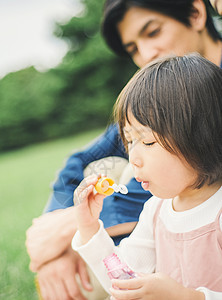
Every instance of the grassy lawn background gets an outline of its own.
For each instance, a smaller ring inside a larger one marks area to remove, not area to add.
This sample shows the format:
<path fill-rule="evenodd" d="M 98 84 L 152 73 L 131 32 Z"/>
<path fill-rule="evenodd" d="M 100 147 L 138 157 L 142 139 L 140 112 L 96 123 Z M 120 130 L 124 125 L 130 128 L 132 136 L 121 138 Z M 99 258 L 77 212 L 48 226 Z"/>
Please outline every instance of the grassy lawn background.
<path fill-rule="evenodd" d="M 96 130 L 68 138 L 36 145 L 8 153 L 0 154 L 0 251 L 0 299 L 15 300 L 36 300 L 37 298 L 33 281 L 34 275 L 28 270 L 29 260 L 25 247 L 25 233 L 27 229 L 31 224 L 33 218 L 40 215 L 50 193 L 50 189 L 49 185 L 55 178 L 56 171 L 64 165 L 65 159 L 71 154 L 72 150 L 78 150 L 100 134 L 104 130 Z"/>

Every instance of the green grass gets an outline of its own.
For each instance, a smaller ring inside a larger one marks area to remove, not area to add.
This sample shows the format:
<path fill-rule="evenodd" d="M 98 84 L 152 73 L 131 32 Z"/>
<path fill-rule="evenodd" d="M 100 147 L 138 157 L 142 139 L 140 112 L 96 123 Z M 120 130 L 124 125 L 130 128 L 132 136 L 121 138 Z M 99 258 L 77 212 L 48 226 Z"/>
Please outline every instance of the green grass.
<path fill-rule="evenodd" d="M 19 150 L 6 153 L 0 155 L 0 227 L 1 231 L 0 236 L 0 299 L 9 300 L 37 300 L 34 283 L 34 275 L 28 270 L 29 260 L 25 247 L 25 233 L 27 229 L 31 224 L 33 218 L 39 216 L 42 212 L 50 193 L 50 189 L 49 185 L 55 178 L 56 171 L 64 165 L 65 159 L 70 155 L 72 150 L 79 150 L 102 132 L 102 130 L 96 130 L 85 133 L 68 138 L 36 145 Z"/>

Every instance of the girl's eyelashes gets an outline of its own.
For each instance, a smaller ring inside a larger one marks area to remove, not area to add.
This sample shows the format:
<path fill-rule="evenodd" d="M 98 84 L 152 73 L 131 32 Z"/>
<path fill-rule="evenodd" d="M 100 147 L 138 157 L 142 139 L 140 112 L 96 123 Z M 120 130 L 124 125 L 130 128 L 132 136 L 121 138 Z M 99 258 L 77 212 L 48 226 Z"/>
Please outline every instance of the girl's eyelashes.
<path fill-rule="evenodd" d="M 154 142 L 146 143 L 148 142 L 144 142 L 142 143 L 146 146 L 151 146 L 155 144 L 155 140 Z"/>
<path fill-rule="evenodd" d="M 149 142 L 143 142 L 142 141 L 143 145 L 151 147 L 149 146 L 151 146 L 155 144 L 155 141 L 151 142 L 147 143 Z M 128 145 L 129 145 L 133 144 L 133 140 L 126 139 L 127 146 Z"/>

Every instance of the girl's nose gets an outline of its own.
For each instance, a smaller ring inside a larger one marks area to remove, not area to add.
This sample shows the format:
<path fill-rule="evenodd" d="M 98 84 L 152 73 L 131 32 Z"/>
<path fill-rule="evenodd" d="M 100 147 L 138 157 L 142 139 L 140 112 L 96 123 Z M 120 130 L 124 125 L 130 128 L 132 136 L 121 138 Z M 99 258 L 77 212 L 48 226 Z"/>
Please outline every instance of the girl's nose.
<path fill-rule="evenodd" d="M 138 167 L 142 167 L 142 160 L 140 154 L 139 156 L 139 151 L 138 147 L 139 148 L 136 144 L 132 144 L 129 150 L 129 162 L 134 166 L 140 168 Z"/>

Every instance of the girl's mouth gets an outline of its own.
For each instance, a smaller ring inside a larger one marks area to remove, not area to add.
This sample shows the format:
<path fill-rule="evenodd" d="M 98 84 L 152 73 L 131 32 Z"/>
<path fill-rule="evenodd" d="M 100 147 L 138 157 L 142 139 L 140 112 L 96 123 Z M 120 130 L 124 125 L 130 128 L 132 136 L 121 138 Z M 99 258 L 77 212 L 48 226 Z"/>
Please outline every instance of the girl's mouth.
<path fill-rule="evenodd" d="M 134 178 L 139 182 L 140 182 L 143 189 L 145 190 L 149 190 L 149 181 L 144 181 L 140 178 L 138 177 Z"/>
<path fill-rule="evenodd" d="M 149 182 L 147 181 L 142 181 L 141 184 L 142 188 L 146 191 L 149 190 Z"/>
<path fill-rule="evenodd" d="M 138 182 L 142 182 L 142 179 L 138 177 L 135 177 L 136 181 Z"/>

